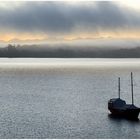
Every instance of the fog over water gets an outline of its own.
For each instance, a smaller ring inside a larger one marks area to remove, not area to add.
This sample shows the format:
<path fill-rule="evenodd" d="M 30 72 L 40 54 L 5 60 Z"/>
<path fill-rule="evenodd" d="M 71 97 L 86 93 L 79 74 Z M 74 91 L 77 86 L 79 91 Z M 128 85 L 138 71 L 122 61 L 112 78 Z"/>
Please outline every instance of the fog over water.
<path fill-rule="evenodd" d="M 117 69 L 121 69 L 128 68 L 134 70 L 132 69 L 139 68 L 140 66 L 140 59 L 134 58 L 125 58 L 121 59 L 117 58 L 112 59 L 108 58 L 1 58 L 0 61 L 1 66 L 4 67 L 4 66 L 7 67 L 12 68 L 13 65 L 13 67 L 17 67 L 17 69 L 19 69 L 23 67 L 27 67 L 30 68 L 34 67 L 43 69 L 48 68 L 51 66 L 58 67 L 63 66 L 65 69 L 68 66 L 75 68 L 81 67 L 86 68 L 94 68 L 98 67 L 103 68 L 101 67 L 107 68 L 111 68 L 115 67 Z M 41 67 L 38 67 L 39 66 Z M 88 67 L 85 67 L 86 66 Z"/>

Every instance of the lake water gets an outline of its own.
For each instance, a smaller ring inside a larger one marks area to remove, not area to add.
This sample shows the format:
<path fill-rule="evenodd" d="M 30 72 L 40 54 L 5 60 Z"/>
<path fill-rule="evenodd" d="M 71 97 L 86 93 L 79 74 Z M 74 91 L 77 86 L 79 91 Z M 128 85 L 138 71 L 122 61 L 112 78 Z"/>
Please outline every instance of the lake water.
<path fill-rule="evenodd" d="M 140 106 L 140 59 L 19 59 L 5 58 L 0 60 L 0 138 L 88 138 L 140 138 L 140 121 L 133 121 L 122 119 L 113 118 L 108 115 L 107 103 L 110 98 L 117 97 L 118 92 L 118 77 L 121 76 L 121 97 L 127 101 L 127 103 L 131 103 L 130 72 L 133 71 L 134 81 L 134 101 L 137 106 Z"/>

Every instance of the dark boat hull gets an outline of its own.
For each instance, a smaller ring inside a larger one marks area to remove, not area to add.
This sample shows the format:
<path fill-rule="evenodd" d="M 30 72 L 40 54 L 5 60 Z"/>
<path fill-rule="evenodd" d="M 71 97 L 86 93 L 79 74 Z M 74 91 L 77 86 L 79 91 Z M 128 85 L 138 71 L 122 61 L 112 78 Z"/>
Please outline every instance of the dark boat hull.
<path fill-rule="evenodd" d="M 112 115 L 119 116 L 127 118 L 134 119 L 138 118 L 138 116 L 140 111 L 139 107 L 138 109 L 124 109 L 126 110 L 122 109 L 113 109 L 111 108 L 109 109 L 112 114 Z"/>

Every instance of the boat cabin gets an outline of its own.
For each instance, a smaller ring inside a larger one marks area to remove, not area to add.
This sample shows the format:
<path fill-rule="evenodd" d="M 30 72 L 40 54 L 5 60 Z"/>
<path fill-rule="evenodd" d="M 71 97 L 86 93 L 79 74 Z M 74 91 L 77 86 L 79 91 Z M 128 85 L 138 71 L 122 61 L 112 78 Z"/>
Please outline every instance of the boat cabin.
<path fill-rule="evenodd" d="M 117 108 L 124 107 L 126 104 L 127 103 L 123 100 L 119 98 L 113 98 L 109 100 L 108 103 L 108 109 L 111 108 Z"/>

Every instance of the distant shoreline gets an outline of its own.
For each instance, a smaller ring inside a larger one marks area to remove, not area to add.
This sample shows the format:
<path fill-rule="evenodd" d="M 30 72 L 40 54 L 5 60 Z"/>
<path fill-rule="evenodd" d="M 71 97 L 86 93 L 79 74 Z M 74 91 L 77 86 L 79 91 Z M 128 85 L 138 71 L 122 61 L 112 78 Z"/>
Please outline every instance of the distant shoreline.
<path fill-rule="evenodd" d="M 81 47 L 76 47 L 64 46 L 54 47 L 48 46 L 28 45 L 24 46 L 16 45 L 18 46 L 9 45 L 8 46 L 4 48 L 0 48 L 0 58 L 140 58 L 140 47 L 131 48 L 127 48 L 109 49 L 110 48 L 102 49 L 95 48 Z"/>

